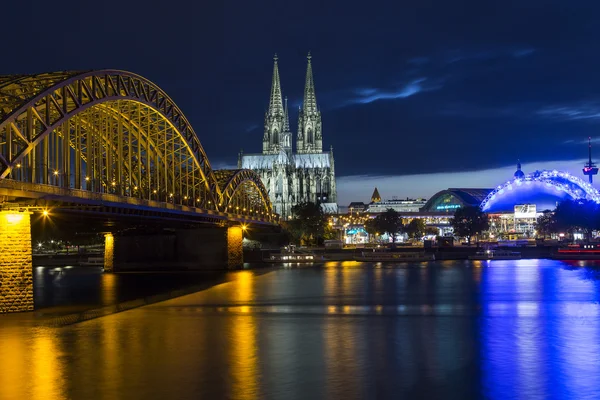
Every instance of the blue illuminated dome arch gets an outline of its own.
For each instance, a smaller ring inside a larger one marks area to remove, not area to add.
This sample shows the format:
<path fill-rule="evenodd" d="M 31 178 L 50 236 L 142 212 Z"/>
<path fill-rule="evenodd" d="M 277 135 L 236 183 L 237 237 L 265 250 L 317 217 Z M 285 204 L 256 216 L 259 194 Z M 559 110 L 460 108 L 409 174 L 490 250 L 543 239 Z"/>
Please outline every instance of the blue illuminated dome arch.
<path fill-rule="evenodd" d="M 480 206 L 483 211 L 490 213 L 513 212 L 516 204 L 535 204 L 538 212 L 548 209 L 553 210 L 558 202 L 568 199 L 586 199 L 600 203 L 600 193 L 588 183 L 566 172 L 554 170 L 541 170 L 521 177 L 517 177 L 495 188 L 483 201 Z"/>

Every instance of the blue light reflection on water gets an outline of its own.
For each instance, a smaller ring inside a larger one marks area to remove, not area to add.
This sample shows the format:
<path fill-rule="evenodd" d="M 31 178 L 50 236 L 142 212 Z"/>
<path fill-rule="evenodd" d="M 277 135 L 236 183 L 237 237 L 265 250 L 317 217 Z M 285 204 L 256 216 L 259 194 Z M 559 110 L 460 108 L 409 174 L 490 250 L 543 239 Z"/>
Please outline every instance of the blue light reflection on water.
<path fill-rule="evenodd" d="M 481 365 L 483 390 L 490 398 L 531 399 L 600 399 L 596 382 L 600 375 L 600 306 L 598 302 L 600 290 L 596 270 L 578 267 L 571 268 L 559 261 L 541 260 L 521 260 L 517 261 L 489 261 L 483 271 L 480 291 L 482 312 L 480 317 Z"/>

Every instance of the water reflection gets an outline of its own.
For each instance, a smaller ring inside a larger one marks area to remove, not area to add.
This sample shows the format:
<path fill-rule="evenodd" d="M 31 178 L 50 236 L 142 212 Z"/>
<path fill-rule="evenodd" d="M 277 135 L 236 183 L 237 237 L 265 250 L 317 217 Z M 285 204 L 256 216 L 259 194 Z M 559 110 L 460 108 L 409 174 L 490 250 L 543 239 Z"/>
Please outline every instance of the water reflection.
<path fill-rule="evenodd" d="M 128 399 L 143 398 L 234 398 L 238 399 L 367 398 L 431 398 L 458 399 L 481 398 L 596 398 L 600 367 L 600 314 L 598 270 L 585 265 L 575 267 L 555 261 L 520 260 L 514 261 L 437 263 L 427 268 L 404 266 L 327 265 L 323 268 L 289 269 L 262 274 L 247 270 L 234 273 L 227 282 L 192 295 L 58 329 L 35 327 L 32 314 L 0 316 L 0 399 L 44 398 Z M 108 303 L 119 286 L 118 279 L 102 279 L 99 292 Z"/>

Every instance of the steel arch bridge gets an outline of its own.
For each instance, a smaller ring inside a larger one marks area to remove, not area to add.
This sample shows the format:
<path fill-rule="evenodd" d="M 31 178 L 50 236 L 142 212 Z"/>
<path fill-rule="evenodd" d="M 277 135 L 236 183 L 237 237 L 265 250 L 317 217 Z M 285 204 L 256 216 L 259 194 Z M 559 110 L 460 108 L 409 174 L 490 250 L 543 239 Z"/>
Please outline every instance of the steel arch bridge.
<path fill-rule="evenodd" d="M 31 75 L 0 76 L 0 186 L 2 195 L 15 197 L 34 192 L 36 198 L 44 198 L 44 194 L 60 197 L 91 199 L 175 210 L 231 217 L 237 216 L 273 223 L 277 220 L 265 189 L 259 177 L 250 170 L 213 171 L 198 137 L 185 116 L 165 92 L 148 80 L 130 72 L 114 70 L 58 72 Z"/>

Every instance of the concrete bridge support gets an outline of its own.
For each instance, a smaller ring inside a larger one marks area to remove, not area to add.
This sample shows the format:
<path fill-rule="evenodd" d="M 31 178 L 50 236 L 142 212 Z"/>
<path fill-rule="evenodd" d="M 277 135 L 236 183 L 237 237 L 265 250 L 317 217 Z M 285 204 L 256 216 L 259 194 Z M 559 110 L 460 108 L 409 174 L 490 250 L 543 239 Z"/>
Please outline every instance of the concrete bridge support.
<path fill-rule="evenodd" d="M 127 235 L 109 234 L 105 236 L 105 272 L 135 270 L 195 270 L 234 269 L 243 266 L 242 239 L 243 233 L 241 226 L 217 227 L 190 229 L 179 229 L 154 233 L 139 232 Z"/>
<path fill-rule="evenodd" d="M 31 235 L 30 218 L 30 212 L 0 211 L 0 313 L 30 311 L 34 309 L 33 292 Z"/>

